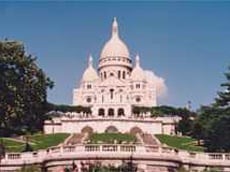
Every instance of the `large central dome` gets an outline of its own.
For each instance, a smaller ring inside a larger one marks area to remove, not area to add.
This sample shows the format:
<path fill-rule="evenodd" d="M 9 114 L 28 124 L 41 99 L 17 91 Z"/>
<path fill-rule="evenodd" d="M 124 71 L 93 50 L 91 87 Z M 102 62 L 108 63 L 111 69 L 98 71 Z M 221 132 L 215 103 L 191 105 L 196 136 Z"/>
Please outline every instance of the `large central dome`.
<path fill-rule="evenodd" d="M 116 20 L 116 18 L 115 17 L 113 22 L 112 29 L 112 36 L 109 41 L 105 44 L 101 52 L 100 58 L 113 57 L 124 57 L 129 58 L 129 51 L 125 43 L 119 38 L 118 29 L 118 24 Z"/>

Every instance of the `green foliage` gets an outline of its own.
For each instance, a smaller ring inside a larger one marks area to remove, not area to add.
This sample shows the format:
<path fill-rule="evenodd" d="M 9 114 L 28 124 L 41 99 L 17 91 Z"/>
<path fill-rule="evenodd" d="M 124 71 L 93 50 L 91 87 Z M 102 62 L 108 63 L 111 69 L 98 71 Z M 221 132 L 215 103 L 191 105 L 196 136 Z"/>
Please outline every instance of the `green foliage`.
<path fill-rule="evenodd" d="M 4 145 L 6 152 L 19 152 L 23 151 L 24 145 L 26 145 L 22 142 L 14 141 L 7 138 L 1 138 L 2 142 L 3 146 Z"/>
<path fill-rule="evenodd" d="M 94 133 L 90 135 L 89 139 L 91 143 L 97 143 L 101 142 L 106 143 L 114 143 L 115 140 L 118 142 L 116 143 L 129 142 L 127 143 L 134 142 L 136 141 L 136 137 L 134 135 L 130 134 L 114 133 Z"/>
<path fill-rule="evenodd" d="M 42 149 L 44 149 L 48 147 L 55 146 L 63 142 L 64 142 L 64 140 L 70 135 L 66 133 L 57 133 L 55 134 L 37 134 L 29 136 L 28 139 L 29 141 L 34 143 L 34 145 L 32 145 L 35 150 Z"/>
<path fill-rule="evenodd" d="M 222 171 L 217 168 L 209 168 L 211 169 L 206 169 L 202 171 L 204 172 L 218 172 Z"/>
<path fill-rule="evenodd" d="M 25 146 L 23 152 L 32 152 L 33 150 L 32 146 L 27 142 L 26 141 Z"/>
<path fill-rule="evenodd" d="M 187 170 L 183 167 L 182 166 L 178 168 L 177 172 L 189 172 L 189 170 Z"/>
<path fill-rule="evenodd" d="M 194 112 L 187 110 L 189 109 L 183 108 L 179 108 L 168 106 L 159 106 L 150 108 L 148 107 L 143 107 L 133 106 L 132 108 L 132 112 L 135 114 L 139 115 L 142 113 L 151 112 L 151 117 L 156 117 L 161 116 L 159 117 L 168 116 L 178 116 L 182 118 L 182 121 L 181 119 L 176 127 L 176 132 L 180 132 L 184 135 L 191 135 L 191 133 L 193 125 L 193 120 L 190 119 L 193 118 L 197 116 L 198 115 Z"/>
<path fill-rule="evenodd" d="M 200 121 L 196 120 L 194 121 L 193 122 L 192 130 L 191 134 L 194 138 L 198 140 L 198 144 L 200 147 L 201 143 L 200 142 L 203 137 L 204 137 L 203 132 L 204 128 Z"/>
<path fill-rule="evenodd" d="M 132 108 L 132 112 L 137 115 L 141 115 L 139 114 L 149 112 L 151 111 L 151 108 L 147 107 L 144 107 L 134 106 Z"/>
<path fill-rule="evenodd" d="M 215 103 L 209 106 L 203 106 L 199 109 L 197 123 L 199 123 L 199 126 L 195 126 L 193 129 L 193 136 L 204 140 L 204 144 L 208 151 L 212 151 L 213 152 L 218 151 L 223 152 L 230 151 L 230 97 L 230 68 L 229 66 L 229 71 L 225 74 L 227 81 L 220 86 L 222 86 L 224 91 L 219 91 Z"/>
<path fill-rule="evenodd" d="M 70 134 L 62 133 L 58 133 L 54 134 L 37 134 L 28 136 L 28 141 L 29 145 L 32 149 L 33 150 L 45 149 L 52 146 L 55 146 L 63 142 L 69 135 Z M 5 147 L 7 152 L 21 152 L 25 150 L 25 143 L 17 141 L 10 140 L 9 138 L 2 138 L 3 142 L 3 144 Z M 27 150 L 28 152 L 28 149 Z"/>
<path fill-rule="evenodd" d="M 167 145 L 175 148 L 180 149 L 191 151 L 203 151 L 204 149 L 203 147 L 199 146 L 196 145 L 197 142 L 198 141 L 193 138 L 189 137 L 184 137 L 176 136 L 164 135 L 160 134 L 155 136 L 160 140 L 161 143 L 167 144 Z"/>
<path fill-rule="evenodd" d="M 44 114 L 47 101 L 46 100 L 47 96 L 46 92 L 48 88 L 52 88 L 53 83 L 50 79 L 46 77 L 45 73 L 37 66 L 35 62 L 35 58 L 25 52 L 25 49 L 22 43 L 14 41 L 0 41 L 0 136 L 12 134 L 13 133 L 18 134 L 23 133 L 27 131 L 34 132 L 42 128 L 44 118 Z"/>
<path fill-rule="evenodd" d="M 218 97 L 216 99 L 216 106 L 228 108 L 230 108 L 230 65 L 228 68 L 229 71 L 225 73 L 226 80 L 227 80 L 226 82 L 221 84 L 221 87 L 223 87 L 224 91 L 220 91 L 216 94 L 218 94 Z"/>
<path fill-rule="evenodd" d="M 20 170 L 17 170 L 17 172 L 41 172 L 41 168 L 37 167 L 39 166 L 33 165 L 25 165 L 27 166 L 23 166 Z"/>
<path fill-rule="evenodd" d="M 68 112 L 75 112 L 79 113 L 81 112 L 90 114 L 91 112 L 91 108 L 89 107 L 78 106 L 62 105 L 58 105 L 50 103 L 49 103 L 47 107 L 48 111 L 53 111 Z"/>
<path fill-rule="evenodd" d="M 183 134 L 181 135 L 187 135 L 187 136 L 191 135 L 191 131 L 193 126 L 193 122 L 190 118 L 189 116 L 183 116 L 181 120 L 179 122 L 176 127 L 178 127 L 175 129 Z"/>
<path fill-rule="evenodd" d="M 134 106 L 132 108 L 132 112 L 135 114 L 139 114 L 149 112 L 151 112 L 152 116 L 152 117 L 159 116 L 178 116 L 183 117 L 187 116 L 192 117 L 196 116 L 196 113 L 190 111 L 185 108 L 179 108 L 168 106 L 164 106 L 150 107 L 152 108 L 148 107 L 144 107 Z"/>

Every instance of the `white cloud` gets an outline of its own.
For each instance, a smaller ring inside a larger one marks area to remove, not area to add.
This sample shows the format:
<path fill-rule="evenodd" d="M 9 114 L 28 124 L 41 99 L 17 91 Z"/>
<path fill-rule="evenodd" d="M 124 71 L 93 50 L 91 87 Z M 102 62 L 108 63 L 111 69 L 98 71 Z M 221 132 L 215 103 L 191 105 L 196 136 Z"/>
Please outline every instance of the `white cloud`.
<path fill-rule="evenodd" d="M 156 86 L 157 92 L 157 97 L 161 97 L 161 98 L 166 96 L 167 92 L 167 86 L 166 86 L 164 78 L 157 76 L 154 72 L 147 70 L 146 69 L 145 74 L 147 81 Z"/>

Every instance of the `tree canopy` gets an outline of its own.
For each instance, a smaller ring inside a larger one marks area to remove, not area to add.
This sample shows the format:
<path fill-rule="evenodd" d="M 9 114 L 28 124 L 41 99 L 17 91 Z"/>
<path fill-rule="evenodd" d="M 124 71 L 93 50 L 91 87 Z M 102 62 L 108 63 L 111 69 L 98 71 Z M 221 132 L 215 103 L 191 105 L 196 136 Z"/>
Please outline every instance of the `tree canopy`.
<path fill-rule="evenodd" d="M 47 89 L 53 87 L 53 83 L 45 74 L 42 69 L 37 66 L 36 62 L 36 58 L 26 53 L 23 43 L 16 41 L 6 41 L 0 41 L 0 135 L 6 135 L 12 133 L 19 133 L 27 131 L 35 131 L 41 128 L 44 118 L 43 114 L 44 114 L 47 103 Z"/>
<path fill-rule="evenodd" d="M 230 66 L 225 74 L 226 78 L 225 82 L 220 85 L 224 89 L 221 91 L 217 92 L 217 98 L 216 98 L 214 103 L 209 106 L 203 106 L 199 109 L 198 114 L 198 118 L 196 121 L 197 125 L 193 129 L 194 136 L 198 137 L 204 140 L 204 143 L 208 151 L 219 151 L 221 152 L 230 151 Z"/>

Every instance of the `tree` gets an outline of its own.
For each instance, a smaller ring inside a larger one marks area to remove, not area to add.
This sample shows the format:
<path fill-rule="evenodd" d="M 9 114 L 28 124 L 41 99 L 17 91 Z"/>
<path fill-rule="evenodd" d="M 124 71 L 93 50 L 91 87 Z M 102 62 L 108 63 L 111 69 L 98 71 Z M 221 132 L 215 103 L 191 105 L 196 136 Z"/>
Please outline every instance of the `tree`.
<path fill-rule="evenodd" d="M 22 133 L 26 131 L 33 132 L 41 128 L 43 123 L 45 110 L 47 103 L 47 89 L 53 87 L 53 83 L 45 74 L 41 68 L 36 65 L 36 59 L 32 55 L 28 55 L 25 50 L 24 46 L 21 42 L 13 41 L 0 41 L 0 135 L 8 135 L 12 133 Z"/>
<path fill-rule="evenodd" d="M 205 106 L 201 107 L 198 113 L 199 113 L 198 121 L 202 126 L 201 136 L 202 135 L 204 142 L 204 143 L 208 151 L 222 151 L 220 152 L 230 151 L 230 98 L 230 66 L 228 69 L 229 71 L 225 73 L 226 78 L 227 80 L 226 82 L 221 84 L 221 87 L 223 87 L 223 91 L 221 91 L 217 92 L 217 98 L 216 98 L 214 103 L 209 106 Z"/>
<path fill-rule="evenodd" d="M 229 71 L 225 73 L 225 76 L 227 80 L 226 82 L 221 84 L 221 87 L 225 88 L 224 89 L 224 91 L 219 91 L 218 93 L 218 97 L 214 100 L 216 100 L 216 106 L 222 107 L 225 108 L 230 108 L 230 65 L 228 68 Z"/>
<path fill-rule="evenodd" d="M 193 127 L 193 122 L 190 118 L 189 116 L 183 116 L 182 118 L 177 125 L 177 131 L 181 132 L 183 136 L 184 135 L 191 135 L 192 125 Z"/>
<path fill-rule="evenodd" d="M 203 131 L 203 127 L 200 121 L 196 120 L 193 122 L 192 131 L 192 136 L 198 140 L 198 146 L 202 145 L 201 144 L 201 140 L 203 137 L 203 133 L 204 135 Z"/>

